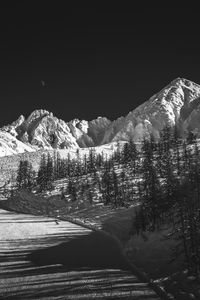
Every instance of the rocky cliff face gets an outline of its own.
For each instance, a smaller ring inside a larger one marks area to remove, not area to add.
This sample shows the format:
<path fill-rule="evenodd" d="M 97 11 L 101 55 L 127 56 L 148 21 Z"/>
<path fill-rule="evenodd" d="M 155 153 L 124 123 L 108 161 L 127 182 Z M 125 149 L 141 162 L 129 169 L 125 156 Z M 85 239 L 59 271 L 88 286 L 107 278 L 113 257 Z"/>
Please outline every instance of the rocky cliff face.
<path fill-rule="evenodd" d="M 48 149 L 50 148 L 61 149 L 68 148 L 89 147 L 99 145 L 103 137 L 105 131 L 111 122 L 106 118 L 99 118 L 95 120 L 90 122 L 83 120 L 81 121 L 77 119 L 73 120 L 68 123 L 55 117 L 52 113 L 45 110 L 35 110 L 26 120 L 23 115 L 19 117 L 18 120 L 9 125 L 2 128 L 2 131 L 6 131 L 23 143 L 29 144 L 38 148 Z"/>
<path fill-rule="evenodd" d="M 7 145 L 10 137 L 21 143 L 19 148 L 22 149 L 23 143 L 27 152 L 31 149 L 57 149 L 86 147 L 97 146 L 112 142 L 129 140 L 131 138 L 136 142 L 149 137 L 152 133 L 158 140 L 161 130 L 167 125 L 172 126 L 176 124 L 180 133 L 184 136 L 189 131 L 196 132 L 200 137 L 200 85 L 194 83 L 188 80 L 181 78 L 177 78 L 155 95 L 131 112 L 125 117 L 121 117 L 112 122 L 106 118 L 100 117 L 94 120 L 90 121 L 75 119 L 69 122 L 66 122 L 57 118 L 52 113 L 45 110 L 35 110 L 26 120 L 24 116 L 20 116 L 17 120 L 10 125 L 3 127 L 0 131 L 0 147 Z"/>

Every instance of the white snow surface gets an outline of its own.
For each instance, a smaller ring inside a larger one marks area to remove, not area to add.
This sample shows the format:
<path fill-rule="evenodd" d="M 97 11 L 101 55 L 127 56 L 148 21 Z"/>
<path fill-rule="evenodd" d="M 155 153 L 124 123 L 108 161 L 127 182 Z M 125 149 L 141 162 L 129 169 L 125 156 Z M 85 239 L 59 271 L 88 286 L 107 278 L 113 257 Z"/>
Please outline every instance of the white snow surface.
<path fill-rule="evenodd" d="M 26 151 L 29 152 L 35 151 L 36 150 L 32 147 L 18 140 L 13 136 L 10 133 L 6 132 L 0 130 L 0 157 L 5 156 L 21 153 L 26 152 Z"/>
<path fill-rule="evenodd" d="M 75 159 L 79 157 L 81 159 L 85 158 L 84 157 L 84 156 L 88 156 L 90 151 L 94 151 L 94 154 L 97 155 L 99 154 L 103 156 L 104 158 L 105 159 L 111 157 L 116 150 L 117 152 L 117 149 L 122 149 L 123 145 L 127 142 L 123 142 L 123 141 L 119 143 L 117 142 L 112 142 L 107 144 L 94 147 L 82 148 L 78 149 L 78 151 L 77 153 L 77 149 L 58 149 L 58 151 L 62 159 L 68 158 L 69 155 L 71 159 Z"/>
<path fill-rule="evenodd" d="M 167 125 L 171 126 L 176 124 L 183 135 L 190 131 L 190 130 L 195 131 L 200 135 L 200 127 L 199 123 L 200 113 L 200 85 L 183 78 L 178 78 L 174 80 L 167 86 L 148 100 L 131 112 L 125 117 L 121 117 L 111 123 L 105 134 L 102 144 L 107 143 L 112 141 L 125 140 L 132 138 L 137 141 L 147 138 L 152 134 L 155 138 L 159 138 L 160 131 Z"/>

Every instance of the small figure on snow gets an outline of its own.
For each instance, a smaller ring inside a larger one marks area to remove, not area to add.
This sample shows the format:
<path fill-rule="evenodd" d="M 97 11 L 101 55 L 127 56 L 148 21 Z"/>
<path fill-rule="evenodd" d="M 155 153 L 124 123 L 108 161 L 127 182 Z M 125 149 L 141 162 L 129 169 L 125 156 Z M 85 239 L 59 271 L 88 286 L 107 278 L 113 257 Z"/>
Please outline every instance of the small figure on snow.
<path fill-rule="evenodd" d="M 46 82 L 43 80 L 41 80 L 40 83 L 41 86 L 44 87 L 46 86 Z"/>

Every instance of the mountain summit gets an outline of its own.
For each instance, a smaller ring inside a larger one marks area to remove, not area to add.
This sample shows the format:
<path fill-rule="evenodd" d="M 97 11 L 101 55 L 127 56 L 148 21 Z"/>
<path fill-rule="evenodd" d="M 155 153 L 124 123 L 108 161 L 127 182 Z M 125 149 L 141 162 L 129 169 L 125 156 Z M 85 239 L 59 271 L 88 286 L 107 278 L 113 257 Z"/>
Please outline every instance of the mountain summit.
<path fill-rule="evenodd" d="M 165 126 L 177 126 L 179 130 L 180 134 L 184 136 L 187 132 L 192 131 L 200 135 L 200 85 L 183 78 L 177 78 L 148 100 L 132 111 L 125 117 L 121 117 L 112 122 L 106 118 L 100 117 L 94 120 L 90 121 L 75 119 L 69 122 L 57 118 L 52 113 L 42 109 L 33 111 L 27 119 L 21 115 L 16 121 L 9 125 L 3 127 L 0 131 L 0 146 L 2 155 L 11 154 L 15 153 L 12 148 L 10 152 L 6 150 L 4 151 L 2 147 L 9 149 L 9 144 L 16 145 L 15 149 L 21 148 L 20 152 L 41 149 L 48 149 L 81 148 L 103 145 L 112 142 L 129 140 L 130 138 L 137 142 L 152 135 L 158 139 L 161 131 Z M 9 139 L 13 141 L 8 144 Z M 20 145 L 16 144 L 20 141 Z"/>
<path fill-rule="evenodd" d="M 105 131 L 111 122 L 106 118 L 100 117 L 94 120 L 88 122 L 84 120 L 75 119 L 69 122 L 66 122 L 55 117 L 52 112 L 45 110 L 34 110 L 26 120 L 24 116 L 20 116 L 17 121 L 13 122 L 11 125 L 5 126 L 0 130 L 5 131 L 11 134 L 17 139 L 24 143 L 31 145 L 38 148 L 47 149 L 52 148 L 56 149 L 87 147 L 95 146 L 99 145 L 104 135 Z"/>
<path fill-rule="evenodd" d="M 148 138 L 152 133 L 155 138 L 159 138 L 160 131 L 167 125 L 172 126 L 176 124 L 178 127 L 182 135 L 190 131 L 195 131 L 200 134 L 200 114 L 199 110 L 200 106 L 200 85 L 183 78 L 177 78 L 159 92 L 151 97 L 148 101 L 145 102 L 127 115 L 126 117 L 122 117 L 111 123 L 105 134 L 102 144 L 113 141 L 126 140 L 130 138 L 138 141 L 144 138 Z"/>

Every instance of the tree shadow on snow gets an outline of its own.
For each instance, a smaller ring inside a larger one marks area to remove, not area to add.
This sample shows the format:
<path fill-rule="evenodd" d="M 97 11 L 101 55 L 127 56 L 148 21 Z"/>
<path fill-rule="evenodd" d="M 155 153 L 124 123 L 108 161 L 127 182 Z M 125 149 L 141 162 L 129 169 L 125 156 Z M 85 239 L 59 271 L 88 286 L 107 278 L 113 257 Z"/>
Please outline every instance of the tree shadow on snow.
<path fill-rule="evenodd" d="M 87 269 L 103 269 L 108 268 L 128 270 L 130 268 L 123 254 L 117 241 L 109 236 L 106 235 L 100 232 L 92 232 L 92 233 L 74 238 L 55 246 L 31 252 L 28 256 L 28 260 L 38 266 L 43 266 L 57 264 L 61 264 L 64 268 L 68 270 Z"/>

